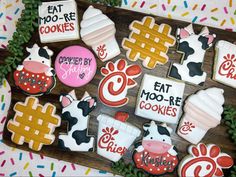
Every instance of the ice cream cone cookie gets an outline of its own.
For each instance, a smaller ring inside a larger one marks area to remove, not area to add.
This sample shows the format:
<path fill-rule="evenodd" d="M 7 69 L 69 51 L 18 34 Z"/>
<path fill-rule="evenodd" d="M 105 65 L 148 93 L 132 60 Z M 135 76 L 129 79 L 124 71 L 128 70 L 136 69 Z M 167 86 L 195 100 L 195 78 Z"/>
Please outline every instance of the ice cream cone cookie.
<path fill-rule="evenodd" d="M 192 24 L 191 24 L 185 28 L 181 28 L 177 30 L 177 32 L 178 52 L 183 53 L 183 56 L 180 64 L 173 63 L 173 64 L 170 68 L 169 72 L 168 77 L 180 80 L 197 85 L 203 85 L 206 79 L 207 73 L 202 70 L 202 66 L 204 59 L 206 50 L 210 48 L 216 36 L 215 34 L 209 34 L 209 31 L 207 27 L 204 27 L 200 33 L 195 35 Z"/>
<path fill-rule="evenodd" d="M 226 153 L 222 153 L 220 148 L 216 145 L 214 144 L 210 144 L 206 145 L 202 143 L 201 143 L 197 145 L 191 145 L 188 149 L 188 151 L 190 155 L 186 156 L 180 163 L 179 167 L 178 168 L 178 173 L 179 177 L 223 177 L 224 175 L 222 169 L 227 169 L 234 165 L 233 159 L 227 154 Z"/>
<path fill-rule="evenodd" d="M 196 144 L 200 142 L 210 128 L 213 128 L 220 124 L 221 118 L 221 114 L 223 113 L 224 95 L 223 97 L 224 90 L 222 89 L 217 88 L 213 87 L 214 88 L 209 88 L 205 90 L 201 90 L 195 94 L 192 95 L 188 97 L 189 98 L 185 101 L 184 110 L 184 114 L 179 124 L 178 131 L 178 135 L 185 139 L 193 144 Z"/>
<path fill-rule="evenodd" d="M 39 34 L 41 43 L 46 43 L 64 41 L 79 39 L 79 27 L 78 22 L 77 5 L 75 1 L 76 0 L 66 0 L 62 1 L 58 1 L 44 2 L 39 7 Z"/>
<path fill-rule="evenodd" d="M 122 42 L 122 46 L 126 51 L 127 49 L 126 55 L 129 60 L 134 61 L 138 60 L 139 59 L 143 61 L 143 66 L 149 69 L 154 69 L 157 63 L 158 64 L 163 64 L 167 63 L 169 58 L 168 58 L 167 54 L 169 47 L 174 46 L 176 41 L 174 36 L 171 35 L 172 28 L 169 25 L 165 24 L 157 25 L 154 18 L 149 16 L 147 16 L 142 19 L 142 21 L 138 21 L 136 20 L 131 23 L 129 27 L 131 31 L 129 38 L 124 38 Z"/>
<path fill-rule="evenodd" d="M 89 46 L 91 46 L 98 57 L 101 61 L 106 61 L 111 59 L 120 54 L 120 49 L 116 40 L 115 35 L 116 31 L 114 22 L 107 17 L 107 16 L 103 14 L 101 10 L 97 9 L 92 6 L 89 6 L 87 10 L 84 12 L 83 19 L 81 22 L 81 32 L 80 32 L 82 40 Z"/>
<path fill-rule="evenodd" d="M 144 132 L 143 136 L 142 141 L 136 143 L 135 145 L 135 149 L 133 155 L 133 159 L 136 166 L 136 167 L 144 170 L 150 174 L 155 175 L 164 175 L 162 174 L 173 172 L 178 164 L 177 150 L 175 146 L 172 145 L 172 140 L 171 142 L 170 134 L 173 130 L 165 124 L 158 125 L 153 121 L 149 122 L 151 123 L 144 124 L 143 128 Z"/>
<path fill-rule="evenodd" d="M 29 95 L 41 95 L 50 93 L 53 88 L 54 88 L 56 83 L 55 76 L 55 72 L 53 68 L 51 66 L 51 57 L 53 53 L 47 46 L 43 47 L 40 47 L 36 44 L 35 43 L 31 49 L 27 47 L 27 51 L 31 54 L 26 58 L 25 58 L 22 64 L 23 65 L 18 65 L 17 69 L 14 73 L 14 78 L 16 86 L 17 86 L 25 93 Z"/>
<path fill-rule="evenodd" d="M 99 122 L 98 131 L 97 152 L 100 155 L 114 162 L 116 162 L 123 156 L 134 141 L 139 136 L 141 132 L 139 129 L 132 125 L 126 122 L 129 116 L 127 113 L 121 112 L 117 112 L 114 118 L 107 115 L 102 114 L 97 117 L 97 119 Z"/>
<path fill-rule="evenodd" d="M 221 40 L 217 42 L 215 49 L 216 53 L 215 57 L 214 70 L 213 75 L 213 79 L 223 84 L 236 88 L 236 45 L 226 41 Z"/>

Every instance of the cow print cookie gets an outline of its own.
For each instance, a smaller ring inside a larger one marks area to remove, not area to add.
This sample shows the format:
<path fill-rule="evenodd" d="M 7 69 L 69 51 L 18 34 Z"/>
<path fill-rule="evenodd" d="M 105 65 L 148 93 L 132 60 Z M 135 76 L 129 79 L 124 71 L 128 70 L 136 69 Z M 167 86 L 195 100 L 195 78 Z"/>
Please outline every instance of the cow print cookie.
<path fill-rule="evenodd" d="M 214 72 L 213 79 L 219 82 L 232 87 L 235 88 L 236 88 L 236 45 L 226 41 L 222 40 L 218 41 L 215 48 L 216 52 L 214 68 Z"/>
<path fill-rule="evenodd" d="M 94 147 L 94 137 L 87 134 L 88 129 L 89 113 L 95 109 L 97 104 L 96 99 L 95 97 L 91 97 L 86 91 L 85 93 L 81 100 L 77 100 L 74 90 L 69 93 L 70 94 L 65 94 L 60 96 L 60 101 L 62 105 L 62 120 L 64 120 L 68 122 L 68 133 L 66 134 L 60 134 L 58 144 L 61 149 L 68 151 L 93 151 Z"/>
<path fill-rule="evenodd" d="M 98 92 L 99 97 L 102 103 L 108 106 L 113 107 L 119 107 L 123 106 L 128 103 L 129 99 L 129 98 L 126 97 L 128 89 L 135 87 L 137 84 L 133 79 L 138 77 L 141 73 L 142 71 L 140 66 L 138 65 L 127 65 L 127 64 L 126 60 L 122 59 L 120 59 L 115 62 L 116 63 L 110 62 L 107 63 L 106 66 L 101 68 L 101 74 L 106 77 L 104 77 L 101 81 L 99 85 Z"/>
<path fill-rule="evenodd" d="M 212 176 L 220 177 L 224 176 L 222 169 L 226 169 L 231 167 L 234 163 L 232 158 L 228 155 L 226 153 L 222 153 L 220 148 L 217 145 L 213 144 L 206 145 L 202 143 L 201 143 L 196 146 L 195 145 L 191 145 L 188 149 L 188 151 L 190 155 L 186 156 L 180 163 L 179 167 L 178 168 L 178 173 L 179 177 L 214 177 Z"/>
<path fill-rule="evenodd" d="M 40 47 L 36 44 L 34 44 L 32 48 L 26 48 L 27 50 L 30 54 L 27 58 L 25 58 L 22 64 L 23 65 L 18 65 L 17 69 L 14 73 L 14 78 L 16 86 L 18 86 L 25 93 L 29 95 L 41 95 L 46 93 L 47 95 L 54 88 L 56 83 L 55 76 L 55 72 L 53 68 L 51 66 L 51 57 L 53 53 L 47 46 L 43 47 Z"/>
<path fill-rule="evenodd" d="M 176 82 L 172 80 L 158 77 L 146 74 L 145 74 L 143 78 L 137 99 L 135 113 L 137 115 L 145 118 L 163 122 L 172 123 L 176 124 L 178 122 L 179 118 L 179 113 L 181 109 L 183 99 L 183 95 L 185 87 L 185 83 Z"/>
<path fill-rule="evenodd" d="M 175 146 L 172 145 L 172 140 L 171 142 L 170 134 L 173 130 L 165 124 L 158 125 L 153 121 L 149 123 L 144 124 L 143 128 L 144 132 L 143 136 L 142 141 L 139 142 L 135 144 L 135 149 L 133 155 L 133 159 L 135 164 L 137 168 L 142 169 L 150 174 L 155 175 L 164 175 L 162 174 L 173 172 L 178 164 L 177 150 Z"/>
<path fill-rule="evenodd" d="M 171 67 L 168 76 L 169 77 L 180 80 L 197 85 L 203 85 L 206 79 L 207 73 L 202 70 L 202 66 L 206 50 L 210 48 L 211 47 L 213 42 L 216 35 L 209 34 L 209 30 L 205 26 L 199 34 L 195 34 L 191 23 L 189 26 L 177 30 L 177 42 L 179 43 L 178 48 L 178 52 L 183 53 L 183 57 L 181 63 L 181 64 L 174 63 Z"/>

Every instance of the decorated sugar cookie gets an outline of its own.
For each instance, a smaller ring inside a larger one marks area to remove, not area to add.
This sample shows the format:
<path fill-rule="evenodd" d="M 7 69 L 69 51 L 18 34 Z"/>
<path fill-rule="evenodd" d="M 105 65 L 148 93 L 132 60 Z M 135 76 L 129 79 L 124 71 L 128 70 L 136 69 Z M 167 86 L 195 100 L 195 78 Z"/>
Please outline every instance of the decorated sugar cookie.
<path fill-rule="evenodd" d="M 40 151 L 43 145 L 50 145 L 54 142 L 55 138 L 53 134 L 55 128 L 60 126 L 61 122 L 61 118 L 56 114 L 56 107 L 50 103 L 47 103 L 44 105 L 39 104 L 38 98 L 34 97 L 27 97 L 24 103 L 20 102 L 17 102 L 14 107 L 15 115 L 13 119 L 8 121 L 7 128 L 12 134 L 11 139 L 15 144 L 22 145 L 25 143 L 29 143 L 29 148 L 36 151 Z"/>
<path fill-rule="evenodd" d="M 102 114 L 97 117 L 97 119 L 99 122 L 98 132 L 97 149 L 97 153 L 102 156 L 114 162 L 116 162 L 123 156 L 134 141 L 139 136 L 141 132 L 139 129 L 132 125 L 126 122 L 129 116 L 127 113 L 121 112 L 117 112 L 114 118 L 107 115 Z"/>
<path fill-rule="evenodd" d="M 79 27 L 78 22 L 77 5 L 75 1 L 73 0 L 66 0 L 62 1 L 58 1 L 44 2 L 39 7 L 39 34 L 41 43 L 46 43 L 64 41 L 68 41 L 72 40 L 79 39 Z"/>
<path fill-rule="evenodd" d="M 205 90 L 201 90 L 195 94 L 189 96 L 185 102 L 184 109 L 184 114 L 179 124 L 178 131 L 177 130 L 178 135 L 182 137 L 193 144 L 196 144 L 200 142 L 210 128 L 213 128 L 220 124 L 221 119 L 221 115 L 223 112 L 224 97 L 223 95 L 224 91 L 223 89 L 212 87 L 214 88 L 209 88 Z"/>
<path fill-rule="evenodd" d="M 215 61 L 214 66 L 213 79 L 219 82 L 232 87 L 235 88 L 236 88 L 236 45 L 226 41 L 221 40 L 217 42 L 215 50 L 216 50 Z"/>
<path fill-rule="evenodd" d="M 60 97 L 60 101 L 62 105 L 62 119 L 68 122 L 68 133 L 66 134 L 61 134 L 60 133 L 58 142 L 61 149 L 71 151 L 93 151 L 94 145 L 94 137 L 89 135 L 88 134 L 88 122 L 90 117 L 89 113 L 95 109 L 97 104 L 96 99 L 95 97 L 91 97 L 86 91 L 83 96 L 79 101 L 76 97 L 75 92 L 73 89 L 69 94 L 61 95 Z"/>
<path fill-rule="evenodd" d="M 145 74 L 143 78 L 137 99 L 135 113 L 137 115 L 145 118 L 163 122 L 172 123 L 177 123 L 179 119 L 179 113 L 181 109 L 185 84 L 183 83 L 176 82 L 169 79 L 162 78 L 146 74 Z"/>
<path fill-rule="evenodd" d="M 53 53 L 47 46 L 43 47 L 40 47 L 36 44 L 35 43 L 31 49 L 27 47 L 27 51 L 31 54 L 26 58 L 25 58 L 22 64 L 18 66 L 16 71 L 14 73 L 14 78 L 16 86 L 18 86 L 25 93 L 31 95 L 41 95 L 46 93 L 47 95 L 53 89 L 56 83 L 55 76 L 55 72 L 53 68 L 51 66 L 51 57 Z"/>
<path fill-rule="evenodd" d="M 98 57 L 101 61 L 106 61 L 111 59 L 120 54 L 120 49 L 116 40 L 115 35 L 116 31 L 114 22 L 107 17 L 107 16 L 103 14 L 101 10 L 97 9 L 92 6 L 89 6 L 87 10 L 84 12 L 83 19 L 81 22 L 81 36 L 83 41 L 89 46 L 91 46 Z"/>
<path fill-rule="evenodd" d="M 116 63 L 108 62 L 105 67 L 101 68 L 101 73 L 104 77 L 100 82 L 98 90 L 98 94 L 101 101 L 104 104 L 111 107 L 119 107 L 123 106 L 128 103 L 129 99 L 129 98 L 126 97 L 128 89 L 135 87 L 137 83 L 133 80 L 134 78 L 138 77 L 141 73 L 141 69 L 139 65 L 127 65 L 127 64 L 126 60 L 122 59 L 120 59 L 115 62 Z"/>
<path fill-rule="evenodd" d="M 130 25 L 129 28 L 131 31 L 131 35 L 130 33 L 129 38 L 124 38 L 122 42 L 122 47 L 127 50 L 127 51 L 126 55 L 129 60 L 134 61 L 135 61 L 139 59 L 143 61 L 143 66 L 149 69 L 154 69 L 157 63 L 158 64 L 163 64 L 167 63 L 169 58 L 168 58 L 167 54 L 169 47 L 174 46 L 176 41 L 174 36 L 171 35 L 172 28 L 169 25 L 165 24 L 157 25 L 154 18 L 149 16 L 145 16 L 141 21 L 134 20 Z"/>
<path fill-rule="evenodd" d="M 136 143 L 135 148 L 133 155 L 133 159 L 136 166 L 138 168 L 142 169 L 150 174 L 155 175 L 161 175 L 167 173 L 173 172 L 178 164 L 177 150 L 175 146 L 172 145 L 172 140 L 171 142 L 170 134 L 173 130 L 165 124 L 159 125 L 158 125 L 153 121 L 149 123 L 144 124 L 143 128 L 144 130 L 144 134 L 141 142 Z"/>
<path fill-rule="evenodd" d="M 220 148 L 216 145 L 214 144 L 210 144 L 206 145 L 202 143 L 201 143 L 196 146 L 195 145 L 191 145 L 188 149 L 188 151 L 190 155 L 186 156 L 180 163 L 179 167 L 178 168 L 178 173 L 179 177 L 208 177 L 212 177 L 214 176 L 219 177 L 223 177 L 224 175 L 222 169 L 226 169 L 231 167 L 234 163 L 232 158 L 227 154 L 226 153 L 222 153 Z"/>
<path fill-rule="evenodd" d="M 85 85 L 91 81 L 96 73 L 97 67 L 96 59 L 91 51 L 84 47 L 76 45 L 68 47 L 67 47 L 60 52 L 57 56 L 57 57 L 55 61 L 55 69 L 58 79 L 64 84 L 71 87 L 80 87 Z"/>
<path fill-rule="evenodd" d="M 202 67 L 206 51 L 208 49 L 211 47 L 216 35 L 209 34 L 209 31 L 207 27 L 204 27 L 200 33 L 195 35 L 192 24 L 191 24 L 185 28 L 181 28 L 177 30 L 178 51 L 178 52 L 183 53 L 181 64 L 174 63 L 171 67 L 168 76 L 172 78 L 188 82 L 197 85 L 203 85 L 206 79 L 207 74 L 202 69 Z"/>

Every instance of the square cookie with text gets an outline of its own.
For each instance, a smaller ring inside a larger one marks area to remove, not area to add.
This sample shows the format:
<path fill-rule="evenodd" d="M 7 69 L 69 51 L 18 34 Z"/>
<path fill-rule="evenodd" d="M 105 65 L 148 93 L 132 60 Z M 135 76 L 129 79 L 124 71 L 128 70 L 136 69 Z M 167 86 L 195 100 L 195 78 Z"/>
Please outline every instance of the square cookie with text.
<path fill-rule="evenodd" d="M 145 74 L 143 78 L 142 82 L 137 99 L 135 114 L 142 117 L 158 121 L 176 124 L 178 121 L 179 117 L 179 113 L 182 105 L 184 89 L 185 88 L 185 84 L 167 79 Z"/>
<path fill-rule="evenodd" d="M 42 43 L 56 42 L 63 41 L 67 41 L 72 40 L 79 39 L 79 29 L 78 22 L 77 5 L 75 1 L 73 0 L 69 0 L 67 1 L 66 1 L 43 2 L 41 6 L 39 6 L 39 31 L 40 39 Z"/>

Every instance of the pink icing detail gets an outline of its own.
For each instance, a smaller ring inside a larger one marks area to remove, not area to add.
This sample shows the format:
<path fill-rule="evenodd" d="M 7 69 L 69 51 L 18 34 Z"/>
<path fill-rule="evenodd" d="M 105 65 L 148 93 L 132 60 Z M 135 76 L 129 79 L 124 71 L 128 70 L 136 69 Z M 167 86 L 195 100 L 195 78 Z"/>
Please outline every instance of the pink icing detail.
<path fill-rule="evenodd" d="M 171 145 L 160 141 L 150 140 L 143 140 L 142 142 L 142 146 L 145 147 L 143 148 L 150 152 L 158 154 L 162 154 L 168 152 L 168 150 L 173 146 Z"/>
<path fill-rule="evenodd" d="M 92 108 L 90 107 L 94 106 L 95 100 L 94 99 L 90 99 L 86 101 L 89 102 L 89 107 Z"/>
<path fill-rule="evenodd" d="M 64 49 L 59 53 L 56 59 L 55 64 L 55 70 L 60 81 L 62 82 L 66 85 L 73 87 L 80 87 L 87 84 L 88 83 L 92 80 L 95 74 L 97 69 L 97 65 L 96 60 L 92 52 L 86 48 L 77 45 L 75 46 L 71 46 Z"/>
<path fill-rule="evenodd" d="M 213 41 L 215 37 L 213 36 L 215 35 L 208 35 L 204 37 L 208 38 L 208 44 L 211 44 Z"/>
<path fill-rule="evenodd" d="M 63 107 L 63 108 L 69 106 L 71 103 L 71 101 L 68 97 L 64 96 L 63 95 L 61 103 Z"/>
<path fill-rule="evenodd" d="M 180 37 L 181 39 L 189 37 L 190 35 L 188 31 L 184 29 L 180 29 Z"/>
<path fill-rule="evenodd" d="M 46 65 L 36 61 L 24 61 L 23 64 L 24 68 L 29 71 L 35 73 L 43 73 L 47 72 L 47 71 L 49 68 L 50 67 Z"/>

